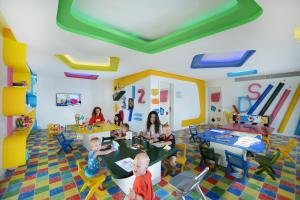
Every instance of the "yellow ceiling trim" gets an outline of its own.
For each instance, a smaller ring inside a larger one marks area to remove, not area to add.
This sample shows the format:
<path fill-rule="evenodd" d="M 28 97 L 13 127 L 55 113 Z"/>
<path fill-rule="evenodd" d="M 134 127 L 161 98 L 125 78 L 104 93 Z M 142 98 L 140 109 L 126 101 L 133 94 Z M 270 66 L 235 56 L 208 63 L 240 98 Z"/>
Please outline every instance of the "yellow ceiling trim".
<path fill-rule="evenodd" d="M 170 73 L 153 70 L 148 70 L 130 75 L 116 79 L 114 81 L 114 88 L 117 88 L 118 86 L 122 88 L 134 83 L 146 77 L 151 75 L 180 80 L 195 83 L 197 86 L 200 105 L 200 113 L 198 117 L 196 118 L 191 119 L 183 120 L 181 124 L 183 128 L 184 127 L 191 125 L 199 124 L 205 122 L 205 114 L 206 110 L 205 103 L 205 81 L 199 79 L 187 77 Z"/>
<path fill-rule="evenodd" d="M 75 61 L 71 56 L 63 54 L 57 54 L 55 56 L 69 67 L 76 70 L 84 70 L 103 71 L 117 71 L 119 66 L 120 58 L 118 57 L 110 57 L 110 63 L 111 64 L 107 65 L 96 63 L 92 63 Z"/>

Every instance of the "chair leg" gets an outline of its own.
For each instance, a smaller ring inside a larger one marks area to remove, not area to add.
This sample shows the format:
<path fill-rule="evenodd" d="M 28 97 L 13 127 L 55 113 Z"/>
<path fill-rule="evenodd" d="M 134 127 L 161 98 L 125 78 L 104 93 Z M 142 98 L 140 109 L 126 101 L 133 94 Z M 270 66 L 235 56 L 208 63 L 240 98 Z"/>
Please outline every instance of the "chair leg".
<path fill-rule="evenodd" d="M 88 200 L 92 197 L 96 190 L 95 186 L 93 186 L 90 190 L 88 194 L 85 199 L 86 200 Z"/>
<path fill-rule="evenodd" d="M 286 158 L 288 158 L 291 162 L 295 163 L 294 157 L 293 159 L 290 155 L 287 155 Z"/>
<path fill-rule="evenodd" d="M 204 194 L 199 185 L 199 183 L 196 187 L 196 189 L 200 194 L 201 199 L 206 200 L 206 198 Z"/>
<path fill-rule="evenodd" d="M 259 169 L 254 173 L 258 175 L 261 174 L 264 170 L 265 172 L 265 168 L 261 168 Z"/>
<path fill-rule="evenodd" d="M 271 170 L 269 169 L 271 168 L 267 168 L 266 170 L 268 174 L 272 177 L 273 180 L 277 180 L 276 179 Z"/>
<path fill-rule="evenodd" d="M 87 188 L 87 184 L 85 182 L 80 191 L 81 192 L 82 192 Z"/>
<path fill-rule="evenodd" d="M 276 174 L 275 170 L 271 167 L 270 166 L 270 170 L 271 170 L 273 174 Z"/>

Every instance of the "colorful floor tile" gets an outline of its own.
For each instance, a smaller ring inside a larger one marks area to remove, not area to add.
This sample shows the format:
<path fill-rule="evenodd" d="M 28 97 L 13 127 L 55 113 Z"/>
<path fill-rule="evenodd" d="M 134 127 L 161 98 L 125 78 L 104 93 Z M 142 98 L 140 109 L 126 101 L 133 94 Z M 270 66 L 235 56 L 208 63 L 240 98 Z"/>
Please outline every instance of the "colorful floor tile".
<path fill-rule="evenodd" d="M 57 154 L 59 149 L 58 144 L 55 140 L 48 140 L 46 131 L 33 131 L 28 139 L 28 144 L 30 156 L 26 166 L 22 166 L 6 173 L 6 177 L 0 181 L 0 199 L 36 199 L 40 200 L 47 199 L 67 199 L 71 200 L 84 199 L 90 189 L 80 192 L 83 183 L 77 171 L 76 160 L 80 159 L 83 160 L 87 158 L 87 151 L 78 141 L 73 145 L 75 148 L 72 152 Z M 238 178 L 229 175 L 225 175 L 224 169 L 218 168 L 216 172 L 210 172 L 200 184 L 201 187 L 208 199 L 227 199 L 231 200 L 238 199 L 250 200 L 255 199 L 300 199 L 300 141 L 298 138 L 298 144 L 297 148 L 293 150 L 291 156 L 295 158 L 296 163 L 292 163 L 287 160 L 278 160 L 274 168 L 277 174 L 276 176 L 277 180 L 275 181 L 265 174 L 255 175 L 255 169 L 258 165 L 255 161 L 251 160 L 252 167 L 250 168 L 248 181 L 244 182 Z M 203 170 L 205 166 L 199 166 L 200 156 L 196 143 L 189 141 L 189 133 L 185 130 L 176 133 L 177 143 L 186 143 L 188 148 L 186 170 L 191 170 L 196 174 Z M 177 174 L 172 174 L 164 177 L 160 183 L 154 186 L 156 196 L 163 200 L 175 199 L 176 193 L 168 182 Z M 109 175 L 103 184 L 106 190 L 106 195 L 101 197 L 94 195 L 92 199 L 111 199 L 118 200 L 123 199 L 125 195 L 120 189 L 112 180 Z M 290 138 L 276 135 L 272 135 L 271 140 L 271 146 L 277 144 L 284 145 Z M 185 197 L 186 199 L 197 200 L 200 198 L 198 192 L 194 191 Z"/>

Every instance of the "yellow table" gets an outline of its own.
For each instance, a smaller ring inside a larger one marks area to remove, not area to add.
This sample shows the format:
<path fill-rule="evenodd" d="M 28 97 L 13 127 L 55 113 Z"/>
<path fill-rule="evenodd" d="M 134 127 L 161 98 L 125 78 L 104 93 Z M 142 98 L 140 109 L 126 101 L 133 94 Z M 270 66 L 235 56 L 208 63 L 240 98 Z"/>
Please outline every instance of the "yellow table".
<path fill-rule="evenodd" d="M 82 128 L 78 127 L 80 126 L 72 125 L 71 128 L 75 133 L 80 134 L 83 138 L 83 145 L 86 149 L 90 150 L 89 143 L 90 139 L 94 137 L 98 137 L 102 142 L 102 137 L 110 137 L 110 135 L 111 131 L 115 130 L 119 130 L 121 127 L 114 124 L 104 123 L 99 125 L 101 126 L 99 127 L 93 127 L 92 129 L 86 128 L 88 127 Z"/>

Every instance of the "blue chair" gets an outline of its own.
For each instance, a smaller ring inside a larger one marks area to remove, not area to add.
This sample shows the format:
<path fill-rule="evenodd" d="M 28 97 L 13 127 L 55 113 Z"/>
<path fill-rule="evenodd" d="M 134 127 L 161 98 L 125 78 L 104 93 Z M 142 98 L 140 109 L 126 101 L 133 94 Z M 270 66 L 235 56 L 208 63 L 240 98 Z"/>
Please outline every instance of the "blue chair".
<path fill-rule="evenodd" d="M 248 176 L 248 167 L 249 169 L 248 163 L 245 159 L 244 161 L 243 155 L 239 155 L 225 150 L 226 159 L 227 163 L 227 172 L 231 173 L 232 171 L 233 173 L 234 169 L 233 167 L 235 167 L 243 170 L 243 181 L 245 181 Z"/>
<path fill-rule="evenodd" d="M 72 151 L 73 149 L 71 145 L 71 143 L 75 140 L 73 139 L 66 139 L 62 131 L 61 134 L 60 132 L 57 136 L 56 134 L 56 137 L 61 147 L 59 151 L 57 152 L 60 153 L 63 149 L 63 151 L 68 152 Z"/>
<path fill-rule="evenodd" d="M 193 125 L 191 125 L 190 127 L 189 125 L 190 137 L 189 139 L 191 140 L 192 138 L 195 143 L 196 141 L 195 137 L 199 134 L 198 133 L 197 126 Z"/>

